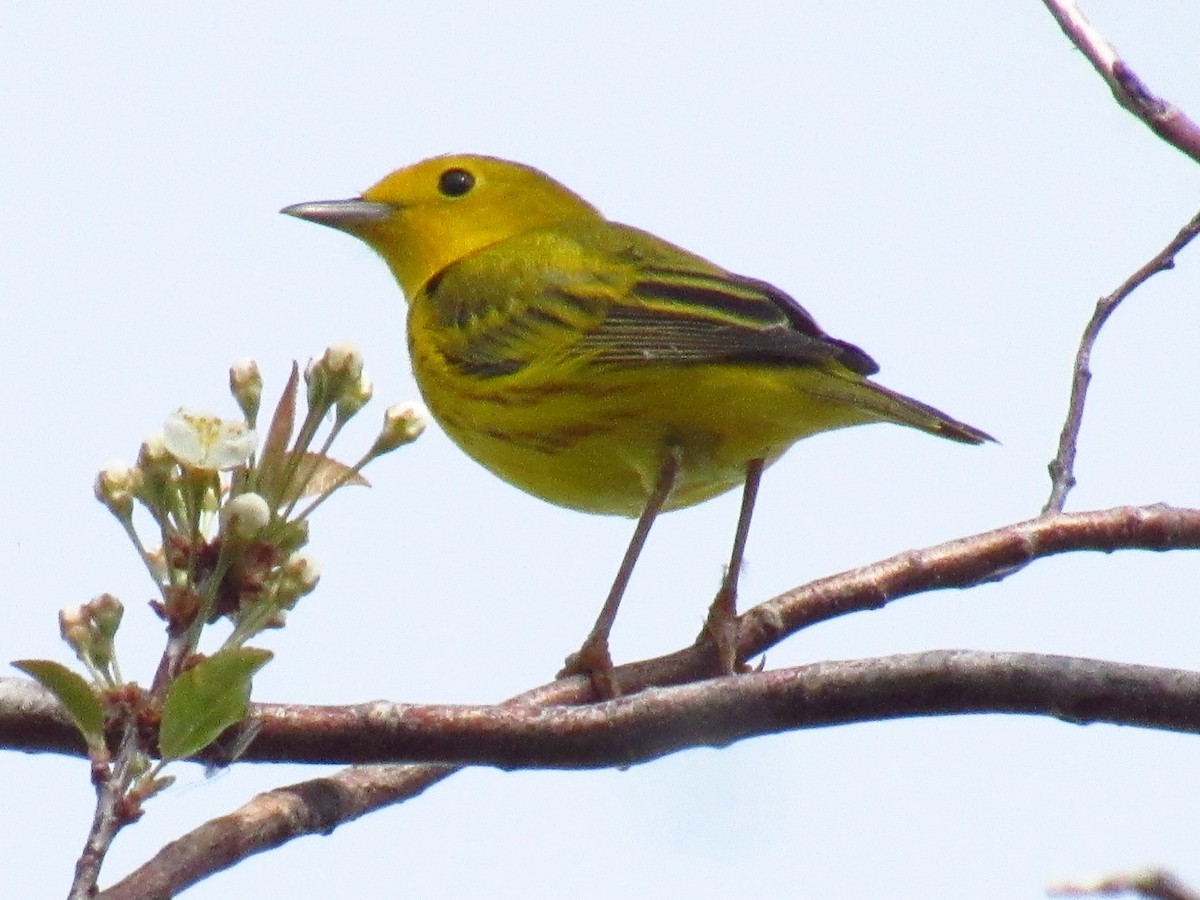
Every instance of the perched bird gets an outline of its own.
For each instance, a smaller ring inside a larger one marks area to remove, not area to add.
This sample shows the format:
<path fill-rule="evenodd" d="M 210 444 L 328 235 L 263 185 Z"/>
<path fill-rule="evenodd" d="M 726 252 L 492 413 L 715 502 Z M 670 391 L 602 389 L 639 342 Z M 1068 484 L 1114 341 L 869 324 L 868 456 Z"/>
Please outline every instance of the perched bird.
<path fill-rule="evenodd" d="M 387 263 L 409 302 L 407 335 L 412 367 L 426 403 L 447 434 L 471 457 L 511 484 L 552 503 L 587 512 L 638 517 L 635 532 L 595 627 L 561 674 L 588 673 L 600 694 L 616 693 L 607 639 L 633 567 L 657 513 L 692 505 L 744 484 L 743 503 L 728 567 L 702 635 L 715 644 L 721 669 L 732 672 L 737 665 L 734 629 L 736 586 L 757 488 L 764 469 L 797 441 L 819 432 L 874 422 L 893 422 L 970 445 L 992 440 L 986 433 L 868 380 L 879 368 L 862 349 L 827 335 L 799 302 L 763 281 L 737 275 L 644 231 L 608 220 L 589 203 L 535 168 L 485 156 L 448 154 L 393 172 L 357 198 L 296 204 L 281 212 L 349 233 L 371 246 Z"/>

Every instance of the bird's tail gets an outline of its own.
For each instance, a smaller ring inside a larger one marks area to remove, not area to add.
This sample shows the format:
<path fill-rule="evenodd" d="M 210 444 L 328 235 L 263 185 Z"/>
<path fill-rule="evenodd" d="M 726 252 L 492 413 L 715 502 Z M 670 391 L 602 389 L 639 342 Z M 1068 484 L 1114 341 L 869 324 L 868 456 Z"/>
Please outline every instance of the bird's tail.
<path fill-rule="evenodd" d="M 830 398 L 850 403 L 880 420 L 909 426 L 933 435 L 963 443 L 976 445 L 988 442 L 995 442 L 995 438 L 983 431 L 960 421 L 929 405 L 865 379 L 847 379 L 837 386 L 829 385 Z"/>

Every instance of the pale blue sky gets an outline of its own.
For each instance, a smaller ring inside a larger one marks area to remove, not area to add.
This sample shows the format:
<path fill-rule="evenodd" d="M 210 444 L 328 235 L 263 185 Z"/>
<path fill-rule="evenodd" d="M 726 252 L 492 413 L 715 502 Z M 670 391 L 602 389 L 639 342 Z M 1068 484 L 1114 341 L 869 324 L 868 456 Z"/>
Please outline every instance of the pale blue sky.
<path fill-rule="evenodd" d="M 1200 171 L 1122 111 L 1039 3 L 434 3 L 82 4 L 9 3 L 0 25 L 0 193 L 4 206 L 0 286 L 9 351 L 0 362 L 9 397 L 0 559 L 6 579 L 0 659 L 68 656 L 57 639 L 56 610 L 111 590 L 130 607 L 121 647 L 127 676 L 148 682 L 162 637 L 143 605 L 152 589 L 114 522 L 90 496 L 94 472 L 110 458 L 132 458 L 141 439 L 181 404 L 230 414 L 225 367 L 240 355 L 257 358 L 275 395 L 290 364 L 342 339 L 359 344 L 383 402 L 416 396 L 403 345 L 403 302 L 384 266 L 354 240 L 276 214 L 287 203 L 353 195 L 393 168 L 445 151 L 486 152 L 540 166 L 607 212 L 793 293 L 831 333 L 864 346 L 882 365 L 881 381 L 993 432 L 1002 446 L 968 449 L 897 428 L 856 429 L 803 442 L 767 475 L 750 543 L 744 603 L 878 557 L 1033 516 L 1044 502 L 1077 337 L 1094 303 L 1163 245 L 1200 205 Z M 463 773 L 411 803 L 254 859 L 186 896 L 573 896 L 1036 898 L 1049 881 L 1161 862 L 1197 884 L 1198 738 L 1008 716 L 855 725 L 685 753 L 622 773 Z M 373 490 L 343 492 L 316 519 L 312 544 L 324 582 L 268 645 L 278 656 L 256 681 L 256 697 L 280 701 L 492 701 L 548 679 L 592 623 L 632 524 L 553 509 L 493 479 L 434 430 L 373 470 Z M 1197 668 L 1197 555 L 1128 553 L 1042 561 L 998 586 L 920 597 L 813 629 L 770 653 L 769 666 L 945 647 L 1057 652 Z M 1199 505 L 1196 364 L 1200 247 L 1116 314 L 1099 345 L 1072 509 L 1158 501 Z M 651 538 L 613 635 L 618 661 L 658 654 L 691 641 L 720 575 L 738 506 L 733 495 L 662 519 Z M 84 762 L 10 754 L 0 758 L 0 882 L 12 896 L 62 896 L 92 811 Z M 1152 86 L 1200 118 L 1195 4 L 1090 2 L 1085 9 Z M 318 774 L 311 768 L 240 766 L 209 781 L 194 767 L 116 844 L 104 884 L 186 829 L 270 787 Z M 381 404 L 344 441 L 347 457 L 370 441 Z"/>

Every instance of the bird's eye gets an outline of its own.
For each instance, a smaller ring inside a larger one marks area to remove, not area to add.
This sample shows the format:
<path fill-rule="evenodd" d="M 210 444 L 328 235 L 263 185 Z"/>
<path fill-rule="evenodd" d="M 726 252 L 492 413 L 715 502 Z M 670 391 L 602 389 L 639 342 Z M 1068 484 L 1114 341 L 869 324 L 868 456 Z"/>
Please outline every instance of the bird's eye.
<path fill-rule="evenodd" d="M 448 197 L 459 197 L 470 191 L 475 183 L 475 178 L 469 171 L 459 168 L 451 168 L 442 173 L 438 181 L 439 192 Z"/>

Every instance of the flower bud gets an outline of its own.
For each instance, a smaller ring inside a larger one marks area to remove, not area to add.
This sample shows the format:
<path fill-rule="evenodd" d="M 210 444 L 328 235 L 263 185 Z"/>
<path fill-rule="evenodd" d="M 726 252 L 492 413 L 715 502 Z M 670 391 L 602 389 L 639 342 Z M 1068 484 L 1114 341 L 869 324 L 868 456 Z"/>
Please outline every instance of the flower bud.
<path fill-rule="evenodd" d="M 241 358 L 232 365 L 229 372 L 230 389 L 248 423 L 252 425 L 256 420 L 260 408 L 263 383 L 257 364 L 252 358 Z"/>
<path fill-rule="evenodd" d="M 425 431 L 428 411 L 424 405 L 414 400 L 404 403 L 394 404 L 385 412 L 384 425 L 371 450 L 369 456 L 373 458 L 412 442 Z"/>
<path fill-rule="evenodd" d="M 175 461 L 166 447 L 163 431 L 159 430 L 153 433 L 144 440 L 139 451 L 138 462 L 139 467 L 146 468 L 155 468 L 168 467 L 174 465 Z"/>
<path fill-rule="evenodd" d="M 289 598 L 288 607 L 297 598 L 311 592 L 318 584 L 320 577 L 319 568 L 314 558 L 309 553 L 297 552 L 288 558 L 283 565 L 280 575 L 280 595 Z"/>
<path fill-rule="evenodd" d="M 357 380 L 362 373 L 363 361 L 362 353 L 352 342 L 341 342 L 328 348 L 321 359 L 331 376 L 341 379 Z"/>
<path fill-rule="evenodd" d="M 120 520 L 127 521 L 131 518 L 134 498 L 142 484 L 142 473 L 138 468 L 128 466 L 120 462 L 111 462 L 98 473 L 94 487 L 96 497 Z"/>
<path fill-rule="evenodd" d="M 59 615 L 60 634 L 65 641 L 82 660 L 90 651 L 94 636 L 90 619 L 83 605 L 75 605 L 60 610 Z"/>
<path fill-rule="evenodd" d="M 270 522 L 271 512 L 266 500 L 257 493 L 247 492 L 234 497 L 224 504 L 220 511 L 220 527 L 222 534 L 230 535 L 237 538 L 251 538 Z"/>
<path fill-rule="evenodd" d="M 373 394 L 373 384 L 365 372 L 360 372 L 358 379 L 343 390 L 337 401 L 337 417 L 339 421 L 344 422 L 361 410 L 371 398 Z"/>
<path fill-rule="evenodd" d="M 105 593 L 96 597 L 85 606 L 96 629 L 103 638 L 111 642 L 114 637 L 123 617 L 123 606 L 117 598 L 110 594 Z"/>
<path fill-rule="evenodd" d="M 329 347 L 320 358 L 310 362 L 306 369 L 307 399 L 310 408 L 323 412 L 333 404 L 340 401 L 343 394 L 359 384 L 363 369 L 363 356 L 356 346 L 346 341 Z"/>

